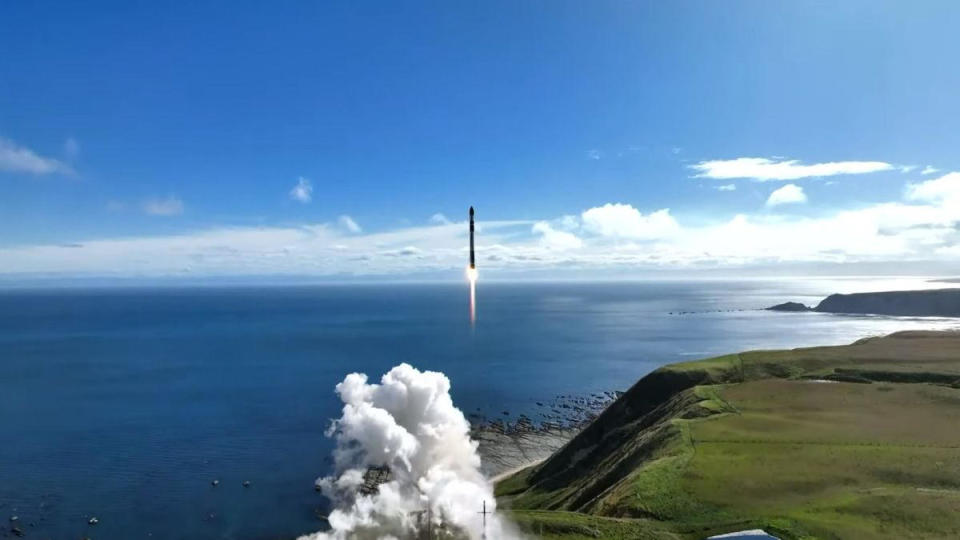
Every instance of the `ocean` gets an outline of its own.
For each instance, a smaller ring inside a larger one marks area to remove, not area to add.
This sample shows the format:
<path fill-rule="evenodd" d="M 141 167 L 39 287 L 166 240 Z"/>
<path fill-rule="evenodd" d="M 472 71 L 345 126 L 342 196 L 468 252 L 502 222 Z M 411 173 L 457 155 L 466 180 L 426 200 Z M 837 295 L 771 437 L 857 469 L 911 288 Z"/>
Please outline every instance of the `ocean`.
<path fill-rule="evenodd" d="M 759 309 L 788 299 L 814 304 L 829 293 L 931 287 L 925 280 L 842 279 L 605 283 L 478 284 L 476 324 L 469 324 L 467 284 L 335 285 L 315 286 L 0 290 L 0 527 L 7 532 L 13 515 L 29 537 L 283 539 L 322 529 L 326 502 L 313 488 L 313 479 L 329 471 L 331 443 L 323 433 L 340 409 L 333 387 L 348 373 L 360 370 L 375 379 L 400 361 L 449 375 L 455 402 L 465 412 L 510 419 L 522 413 L 537 419 L 537 401 L 628 388 L 640 377 L 663 364 L 745 350 L 846 343 L 867 336 L 908 329 L 956 327 L 957 320 L 766 312 Z"/>

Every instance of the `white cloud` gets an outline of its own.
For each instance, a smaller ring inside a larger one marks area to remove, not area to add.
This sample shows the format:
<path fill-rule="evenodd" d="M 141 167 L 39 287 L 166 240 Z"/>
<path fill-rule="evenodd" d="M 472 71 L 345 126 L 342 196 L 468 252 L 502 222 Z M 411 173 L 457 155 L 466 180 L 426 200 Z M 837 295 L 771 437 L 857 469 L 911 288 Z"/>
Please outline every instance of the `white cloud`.
<path fill-rule="evenodd" d="M 719 179 L 750 178 L 761 181 L 778 181 L 793 180 L 810 177 L 822 177 L 849 174 L 861 174 L 889 170 L 894 168 L 892 164 L 875 161 L 852 161 L 803 164 L 796 160 L 773 159 L 752 157 L 743 157 L 729 160 L 715 160 L 705 161 L 689 166 L 697 172 L 696 177 Z"/>
<path fill-rule="evenodd" d="M 933 174 L 939 172 L 939 169 L 929 165 L 928 164 L 921 172 L 922 175 L 926 175 Z"/>
<path fill-rule="evenodd" d="M 769 207 L 787 204 L 807 203 L 807 197 L 802 188 L 794 184 L 788 184 L 772 192 L 765 203 Z"/>
<path fill-rule="evenodd" d="M 735 191 L 736 189 L 736 185 L 734 184 L 724 184 L 726 185 L 721 185 L 716 187 L 717 190 L 722 191 Z"/>
<path fill-rule="evenodd" d="M 918 165 L 901 165 L 903 166 L 899 166 L 899 170 L 904 173 L 908 173 L 916 169 Z"/>
<path fill-rule="evenodd" d="M 354 219 L 347 215 L 341 215 L 338 220 L 339 224 L 345 229 L 351 233 L 357 234 L 362 232 L 362 228 L 358 225 Z"/>
<path fill-rule="evenodd" d="M 602 154 L 600 150 L 594 149 L 592 149 L 587 151 L 587 157 L 592 160 L 599 160 L 602 158 Z"/>
<path fill-rule="evenodd" d="M 901 198 L 852 209 L 823 213 L 813 217 L 775 212 L 779 205 L 761 212 L 688 223 L 678 221 L 665 209 L 645 215 L 628 204 L 609 204 L 587 209 L 578 217 L 562 215 L 550 220 L 485 222 L 477 237 L 477 257 L 487 277 L 513 272 L 581 272 L 602 277 L 604 272 L 685 269 L 733 268 L 743 265 L 775 267 L 787 263 L 858 263 L 951 262 L 960 257 L 960 232 L 954 227 L 960 215 L 960 173 L 953 173 L 907 186 Z M 192 276 L 242 276 L 261 275 L 296 276 L 433 275 L 459 279 L 467 256 L 467 232 L 462 223 L 448 226 L 425 225 L 387 231 L 351 233 L 337 222 L 294 226 L 214 228 L 173 235 L 123 238 L 81 238 L 50 244 L 0 247 L 0 276 L 177 276 L 189 269 Z"/>
<path fill-rule="evenodd" d="M 290 198 L 305 204 L 311 202 L 313 189 L 311 182 L 307 179 L 303 177 L 299 177 L 296 185 L 290 190 L 289 194 Z"/>
<path fill-rule="evenodd" d="M 577 230 L 580 226 L 580 221 L 578 217 L 574 215 L 564 215 L 559 219 L 558 225 L 562 230 L 571 231 Z"/>
<path fill-rule="evenodd" d="M 581 220 L 586 231 L 602 236 L 607 237 L 642 240 L 662 238 L 671 235 L 679 229 L 678 225 L 667 209 L 658 210 L 648 215 L 643 214 L 631 205 L 618 203 L 608 203 L 600 207 L 591 208 L 581 213 Z"/>
<path fill-rule="evenodd" d="M 532 228 L 532 233 L 541 235 L 540 242 L 541 246 L 553 250 L 561 250 L 576 249 L 582 247 L 583 243 L 581 239 L 569 232 L 554 229 L 547 221 L 542 221 L 534 224 Z"/>
<path fill-rule="evenodd" d="M 8 139 L 0 138 L 0 171 L 29 173 L 34 175 L 53 174 L 73 174 L 73 169 L 65 163 L 56 159 L 43 157 L 28 148 L 20 146 Z"/>
<path fill-rule="evenodd" d="M 960 203 L 960 173 L 956 172 L 952 172 L 938 178 L 914 184 L 908 184 L 905 191 L 905 195 L 908 200 L 937 203 Z"/>
<path fill-rule="evenodd" d="M 452 223 L 444 214 L 440 213 L 436 213 L 431 216 L 429 220 L 431 224 L 442 225 L 448 225 Z"/>
<path fill-rule="evenodd" d="M 146 214 L 156 216 L 171 216 L 183 214 L 184 209 L 184 204 L 180 199 L 174 196 L 170 196 L 165 198 L 161 198 L 149 199 L 143 203 L 142 208 Z"/>

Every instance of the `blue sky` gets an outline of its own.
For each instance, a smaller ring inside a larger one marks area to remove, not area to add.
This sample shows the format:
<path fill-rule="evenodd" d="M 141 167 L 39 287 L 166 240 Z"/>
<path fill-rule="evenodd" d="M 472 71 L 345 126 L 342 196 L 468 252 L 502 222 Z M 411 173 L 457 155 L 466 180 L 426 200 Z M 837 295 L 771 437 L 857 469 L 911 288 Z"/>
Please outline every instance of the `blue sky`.
<path fill-rule="evenodd" d="M 755 2 L 288 2 L 284 3 L 6 2 L 0 9 L 0 272 L 9 276 L 181 276 L 185 275 L 458 276 L 465 260 L 463 219 L 470 203 L 477 207 L 482 229 L 479 260 L 492 274 L 553 273 L 573 268 L 587 275 L 641 271 L 726 270 L 759 266 L 778 273 L 791 265 L 878 265 L 903 262 L 950 264 L 960 252 L 954 224 L 960 217 L 959 169 L 960 70 L 955 69 L 960 6 L 953 2 Z"/>

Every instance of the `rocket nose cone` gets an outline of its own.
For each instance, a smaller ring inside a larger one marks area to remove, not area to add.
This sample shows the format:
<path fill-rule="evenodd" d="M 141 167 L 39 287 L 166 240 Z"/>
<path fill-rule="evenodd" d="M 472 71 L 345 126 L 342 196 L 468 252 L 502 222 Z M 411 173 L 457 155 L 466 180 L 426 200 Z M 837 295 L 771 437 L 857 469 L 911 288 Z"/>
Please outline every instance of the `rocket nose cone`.
<path fill-rule="evenodd" d="M 472 216 L 474 213 L 474 208 L 471 206 L 469 209 L 469 212 Z"/>

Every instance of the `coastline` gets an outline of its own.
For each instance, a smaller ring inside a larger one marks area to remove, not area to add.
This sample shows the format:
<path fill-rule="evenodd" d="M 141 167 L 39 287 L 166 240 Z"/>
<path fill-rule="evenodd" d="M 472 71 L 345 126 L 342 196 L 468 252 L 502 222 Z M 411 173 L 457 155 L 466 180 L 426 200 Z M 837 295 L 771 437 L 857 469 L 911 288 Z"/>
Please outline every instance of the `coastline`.
<path fill-rule="evenodd" d="M 577 435 L 621 395 L 621 390 L 581 395 L 559 395 L 549 402 L 535 402 L 542 411 L 537 415 L 540 419 L 536 421 L 522 414 L 513 422 L 500 419 L 490 420 L 477 416 L 471 415 L 473 419 L 470 436 L 478 443 L 478 451 L 481 457 L 481 470 L 486 477 L 495 479 L 511 472 L 515 472 L 547 459 Z"/>
<path fill-rule="evenodd" d="M 579 538 L 578 532 L 589 529 L 594 537 L 641 538 L 725 538 L 732 534 L 782 538 L 904 538 L 921 529 L 938 538 L 954 537 L 960 503 L 954 491 L 941 488 L 960 483 L 960 469 L 953 467 L 959 447 L 955 425 L 960 413 L 960 331 L 914 331 L 857 340 L 849 345 L 751 351 L 666 365 L 642 378 L 559 451 L 528 473 L 497 476 L 496 498 L 524 531 L 563 531 L 554 537 Z"/>
<path fill-rule="evenodd" d="M 471 437 L 478 442 L 478 451 L 481 457 L 481 470 L 487 478 L 494 482 L 502 478 L 532 465 L 542 462 L 559 450 L 580 432 L 580 428 L 554 429 L 540 429 L 522 432 L 503 433 L 487 428 L 473 430 Z"/>

